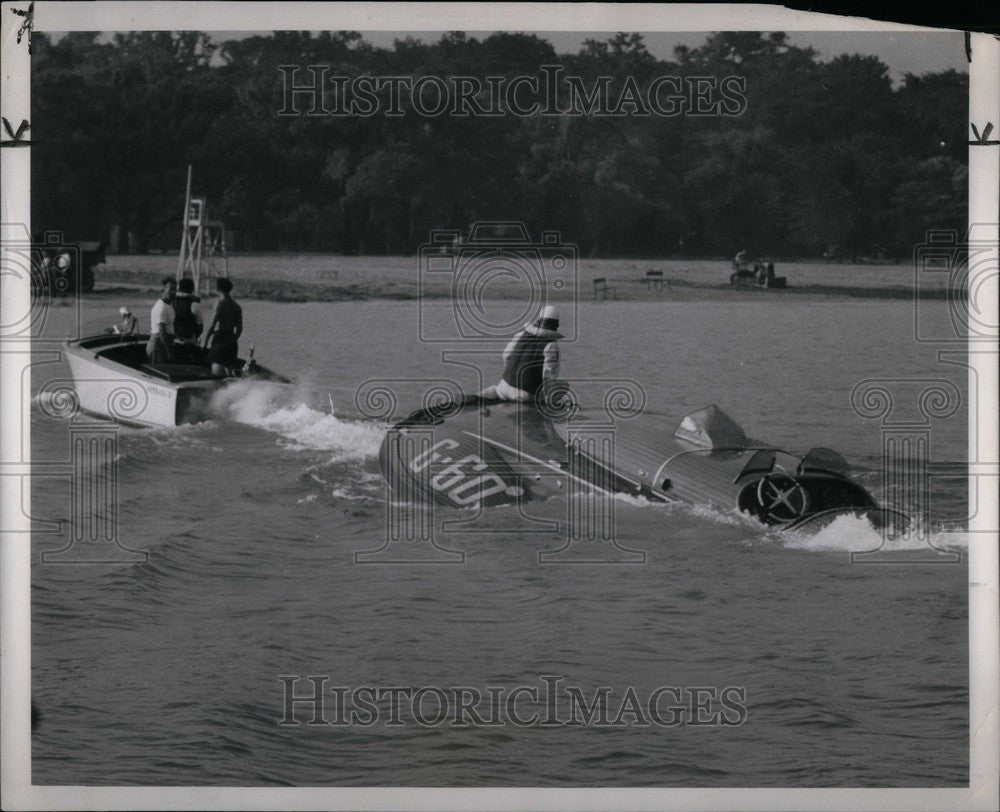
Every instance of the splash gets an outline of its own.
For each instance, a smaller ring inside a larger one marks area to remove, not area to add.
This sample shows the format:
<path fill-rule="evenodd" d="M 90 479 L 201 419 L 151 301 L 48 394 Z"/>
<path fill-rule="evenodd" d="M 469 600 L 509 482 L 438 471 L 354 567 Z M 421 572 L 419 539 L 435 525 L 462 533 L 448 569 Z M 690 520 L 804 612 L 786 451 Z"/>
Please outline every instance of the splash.
<path fill-rule="evenodd" d="M 373 424 L 338 419 L 331 411 L 322 411 L 308 390 L 251 381 L 241 381 L 226 387 L 213 395 L 210 405 L 211 413 L 229 420 L 273 432 L 290 442 L 285 446 L 292 450 L 315 449 L 335 452 L 332 461 L 340 462 L 362 460 L 376 456 L 383 436 L 383 429 Z"/>
<path fill-rule="evenodd" d="M 942 551 L 968 548 L 968 538 L 964 532 L 939 529 L 922 532 L 920 527 L 911 528 L 911 532 L 894 537 L 885 535 L 863 516 L 844 514 L 818 529 L 805 528 L 781 534 L 782 543 L 787 548 L 815 551 L 867 552 L 877 550 L 887 554 L 934 549 Z"/>

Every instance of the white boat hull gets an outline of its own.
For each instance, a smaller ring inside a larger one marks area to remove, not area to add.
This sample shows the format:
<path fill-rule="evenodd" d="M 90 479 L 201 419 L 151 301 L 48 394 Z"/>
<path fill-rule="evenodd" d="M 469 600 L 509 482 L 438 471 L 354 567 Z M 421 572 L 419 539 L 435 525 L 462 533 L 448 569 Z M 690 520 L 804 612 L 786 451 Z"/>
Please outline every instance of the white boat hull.
<path fill-rule="evenodd" d="M 173 427 L 186 422 L 195 422 L 197 416 L 180 407 L 190 403 L 190 394 L 203 394 L 206 398 L 214 391 L 225 385 L 225 381 L 202 381 L 176 384 L 110 361 L 84 349 L 67 345 L 67 358 L 72 374 L 79 407 L 85 412 L 132 425 L 156 427 Z M 180 397 L 182 390 L 188 395 Z"/>
<path fill-rule="evenodd" d="M 148 336 L 138 335 L 122 337 L 107 332 L 63 344 L 73 377 L 75 404 L 81 411 L 130 425 L 154 427 L 170 427 L 210 419 L 209 402 L 213 394 L 238 379 L 287 388 L 293 382 L 260 365 L 254 366 L 252 372 L 240 374 L 239 378 L 214 376 L 205 363 L 175 363 L 150 365 L 146 363 L 145 346 Z"/>

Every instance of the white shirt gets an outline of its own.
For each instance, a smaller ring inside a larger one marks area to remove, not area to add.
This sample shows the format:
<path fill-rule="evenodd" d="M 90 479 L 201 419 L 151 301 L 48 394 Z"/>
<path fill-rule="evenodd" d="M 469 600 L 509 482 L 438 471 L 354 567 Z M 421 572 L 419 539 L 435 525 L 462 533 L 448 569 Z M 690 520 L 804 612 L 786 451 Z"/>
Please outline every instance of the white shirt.
<path fill-rule="evenodd" d="M 159 324 L 165 324 L 166 332 L 171 335 L 174 333 L 174 311 L 171 305 L 159 298 L 153 306 L 151 313 L 151 334 L 155 334 L 159 332 Z"/>

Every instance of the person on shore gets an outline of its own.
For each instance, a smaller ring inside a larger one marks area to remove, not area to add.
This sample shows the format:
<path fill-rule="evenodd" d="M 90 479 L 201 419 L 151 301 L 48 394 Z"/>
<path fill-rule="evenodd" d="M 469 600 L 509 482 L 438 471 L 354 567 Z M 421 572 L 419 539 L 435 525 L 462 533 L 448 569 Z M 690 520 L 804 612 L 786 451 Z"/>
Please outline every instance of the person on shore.
<path fill-rule="evenodd" d="M 207 359 L 214 375 L 234 375 L 238 357 L 238 340 L 243 331 L 242 309 L 230 296 L 233 286 L 228 278 L 220 277 L 215 281 L 219 297 L 214 310 L 213 319 L 205 338 L 206 347 L 211 337 L 211 344 Z"/>
<path fill-rule="evenodd" d="M 199 342 L 204 327 L 199 304 L 200 298 L 194 294 L 194 284 L 193 279 L 185 277 L 178 282 L 178 291 L 173 302 L 174 314 L 175 350 L 178 357 L 185 361 L 192 361 L 199 360 L 201 353 Z"/>
<path fill-rule="evenodd" d="M 146 351 L 149 362 L 155 364 L 173 363 L 174 357 L 173 347 L 174 335 L 174 314 L 172 302 L 176 293 L 177 285 L 174 277 L 165 277 L 162 281 L 162 290 L 161 295 L 154 304 L 151 311 L 151 321 L 150 338 L 147 344 Z"/>
<path fill-rule="evenodd" d="M 535 320 L 514 336 L 505 349 L 503 355 L 504 367 L 501 379 L 498 383 L 485 389 L 479 396 L 485 399 L 496 399 L 508 401 L 529 401 L 541 390 L 555 381 L 558 377 L 560 360 L 557 340 L 564 337 L 558 332 L 559 318 L 555 306 L 546 306 Z"/>

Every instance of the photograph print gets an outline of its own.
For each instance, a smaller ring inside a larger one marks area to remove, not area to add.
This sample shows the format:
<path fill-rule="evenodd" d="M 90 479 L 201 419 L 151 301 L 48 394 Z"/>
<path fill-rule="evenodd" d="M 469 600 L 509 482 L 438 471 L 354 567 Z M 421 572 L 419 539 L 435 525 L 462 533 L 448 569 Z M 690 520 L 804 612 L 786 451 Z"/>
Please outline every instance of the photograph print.
<path fill-rule="evenodd" d="M 291 24 L 263 7 L 206 4 L 189 18 L 102 14 L 100 28 L 26 2 L 3 5 L 4 53 L 25 67 L 19 91 L 4 89 L 4 147 L 4 170 L 24 204 L 4 203 L 4 388 L 4 460 L 5 578 L 24 588 L 24 700 L 15 807 L 192 808 L 181 787 L 209 788 L 196 805 L 232 809 L 266 796 L 278 808 L 607 808 L 766 808 L 793 796 L 813 808 L 876 808 L 880 797 L 845 791 L 890 789 L 889 807 L 988 809 L 996 799 L 996 771 L 973 753 L 996 742 L 979 711 L 996 691 L 995 630 L 980 624 L 970 582 L 994 582 L 996 526 L 996 220 L 981 219 L 997 195 L 996 161 L 976 89 L 996 74 L 997 44 L 986 36 L 815 18 L 774 8 L 761 20 L 739 6 L 696 27 L 672 8 L 607 10 L 588 29 L 567 6 L 540 12 L 465 6 L 459 18 L 381 7 L 368 25 L 346 6 L 316 4 Z"/>

